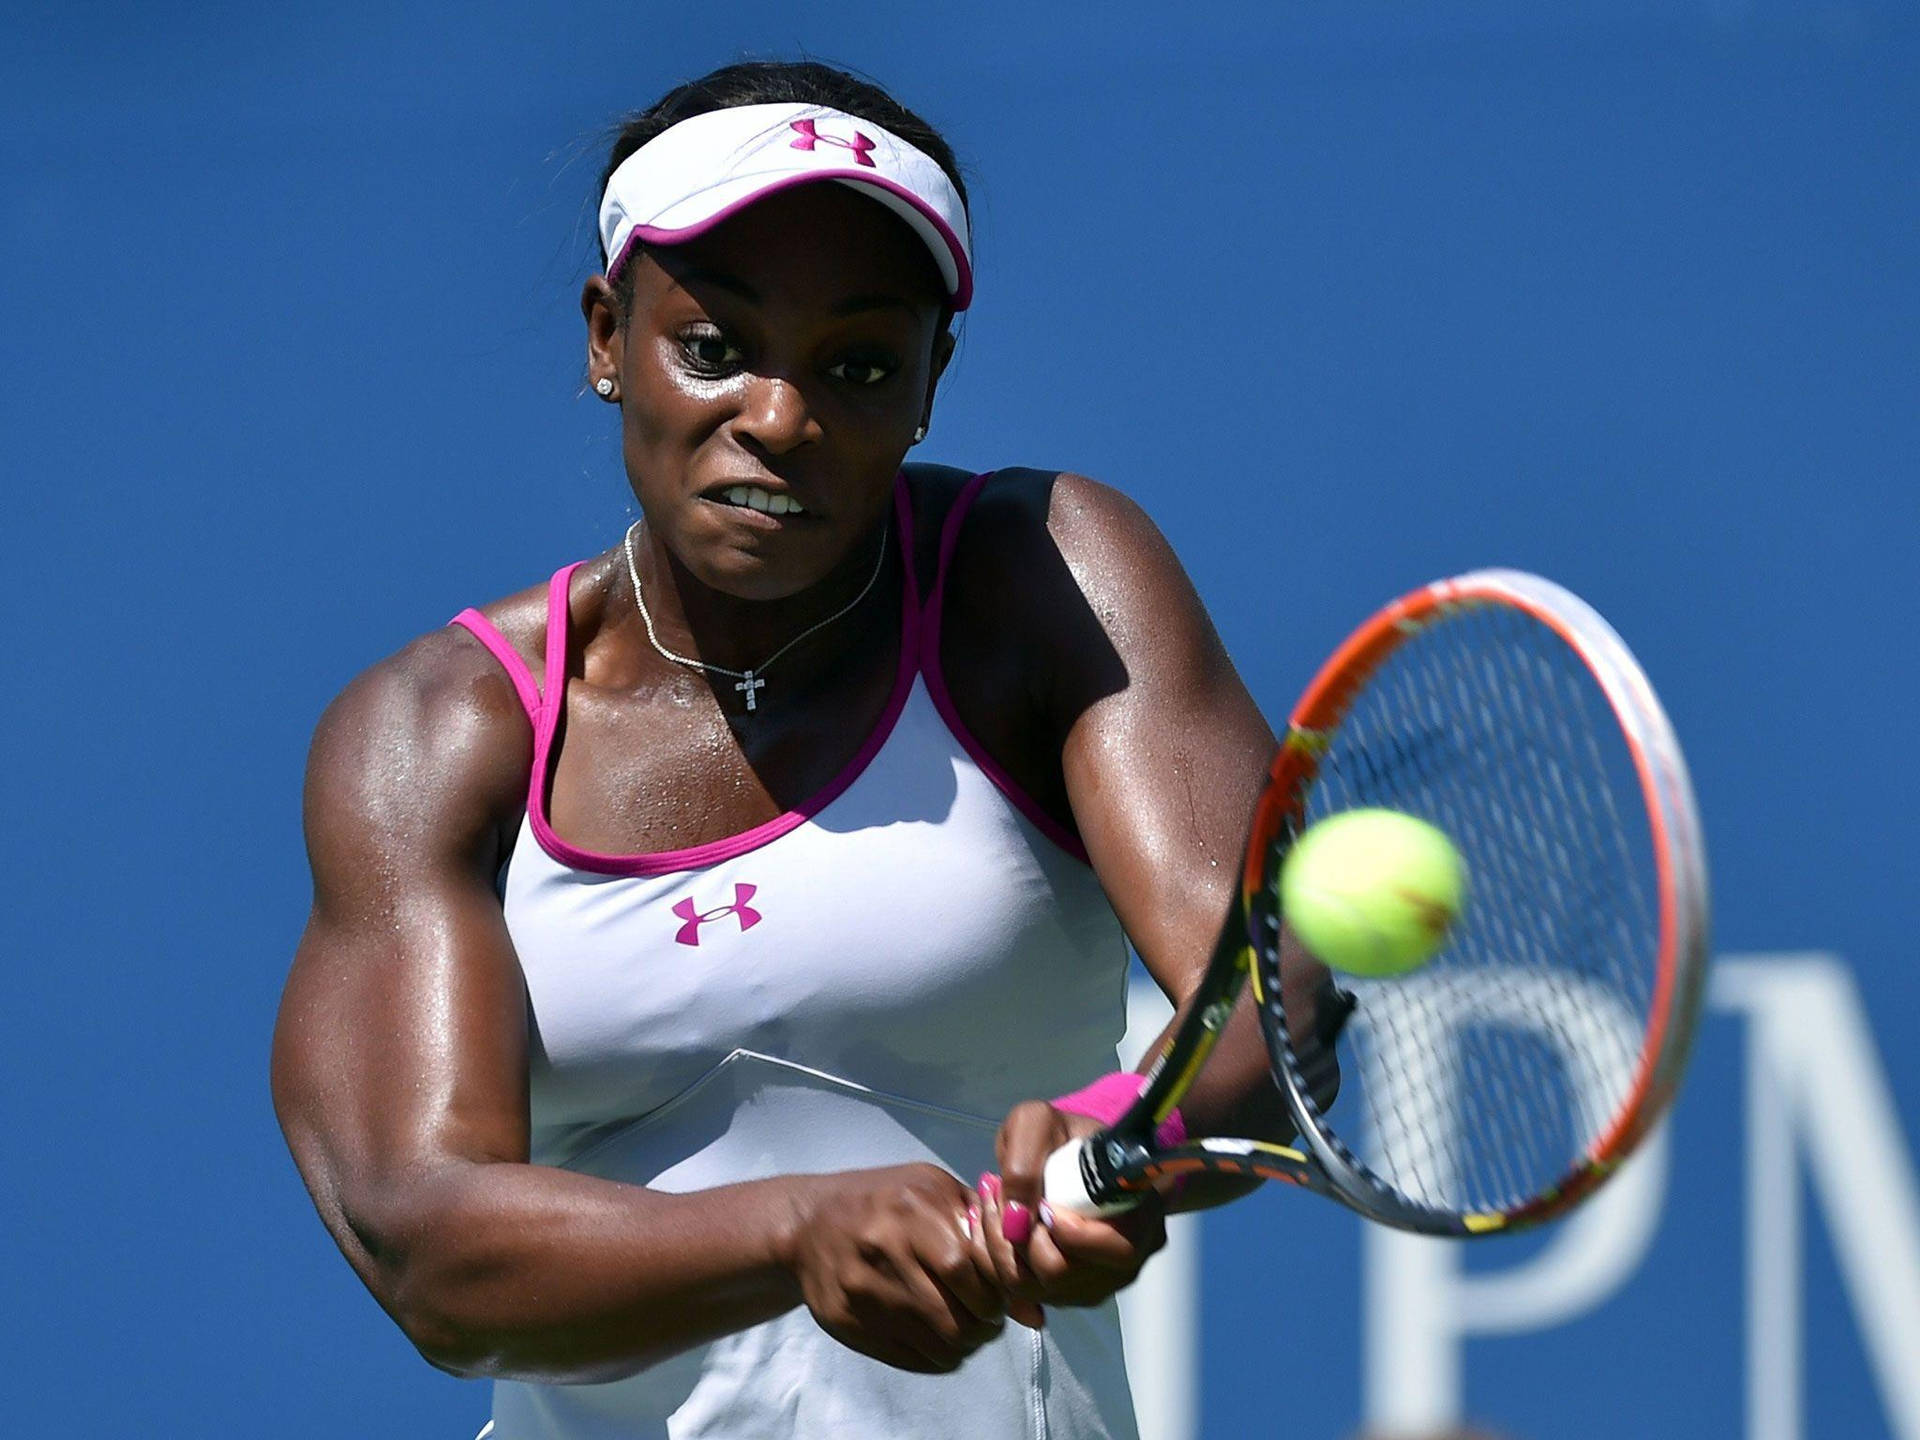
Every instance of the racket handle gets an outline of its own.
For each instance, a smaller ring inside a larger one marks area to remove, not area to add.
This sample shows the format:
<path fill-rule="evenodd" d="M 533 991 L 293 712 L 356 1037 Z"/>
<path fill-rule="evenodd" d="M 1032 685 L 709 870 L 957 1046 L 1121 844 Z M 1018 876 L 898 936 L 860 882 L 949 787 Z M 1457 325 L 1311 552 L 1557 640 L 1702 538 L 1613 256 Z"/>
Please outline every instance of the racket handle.
<path fill-rule="evenodd" d="M 1130 1210 L 1138 1203 L 1132 1196 L 1123 1194 L 1114 1201 L 1103 1203 L 1096 1201 L 1088 1190 L 1082 1158 L 1090 1142 L 1083 1139 L 1071 1141 L 1052 1152 L 1046 1160 L 1043 1172 L 1043 1193 L 1046 1201 L 1053 1209 L 1093 1216 L 1109 1216 Z"/>

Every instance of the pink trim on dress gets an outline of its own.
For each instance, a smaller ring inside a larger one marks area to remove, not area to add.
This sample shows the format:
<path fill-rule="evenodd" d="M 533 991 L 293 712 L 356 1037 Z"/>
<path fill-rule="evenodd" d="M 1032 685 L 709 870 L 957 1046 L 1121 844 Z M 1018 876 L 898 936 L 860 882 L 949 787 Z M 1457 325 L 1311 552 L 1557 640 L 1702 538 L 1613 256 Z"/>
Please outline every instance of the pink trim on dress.
<path fill-rule="evenodd" d="M 565 709 L 567 625 L 571 576 L 577 565 L 560 570 L 550 582 L 546 693 L 550 698 L 536 731 L 527 807 L 530 827 L 541 848 L 562 865 L 599 874 L 634 877 L 657 876 L 707 867 L 759 848 L 802 825 L 836 799 L 860 776 L 888 740 L 910 695 L 918 666 L 920 602 L 911 559 L 914 528 L 904 477 L 896 482 L 895 507 L 901 554 L 905 557 L 899 668 L 894 688 L 880 719 L 862 747 L 826 787 L 792 810 L 738 835 L 684 849 L 636 855 L 608 855 L 573 846 L 555 834 L 545 810 L 554 757 L 553 742 Z"/>
<path fill-rule="evenodd" d="M 986 750 L 961 721 L 946 684 L 940 658 L 940 632 L 945 586 L 951 559 L 957 547 L 962 520 L 993 472 L 973 476 L 962 489 L 946 519 L 939 548 L 937 570 L 920 632 L 921 671 L 930 699 L 956 740 L 997 789 L 1043 834 L 1076 859 L 1090 863 L 1086 849 L 1078 837 L 1047 813 Z"/>
<path fill-rule="evenodd" d="M 448 623 L 466 629 L 480 641 L 507 673 L 530 722 L 537 727 L 542 703 L 540 691 L 527 665 L 516 649 L 482 613 L 469 607 Z"/>

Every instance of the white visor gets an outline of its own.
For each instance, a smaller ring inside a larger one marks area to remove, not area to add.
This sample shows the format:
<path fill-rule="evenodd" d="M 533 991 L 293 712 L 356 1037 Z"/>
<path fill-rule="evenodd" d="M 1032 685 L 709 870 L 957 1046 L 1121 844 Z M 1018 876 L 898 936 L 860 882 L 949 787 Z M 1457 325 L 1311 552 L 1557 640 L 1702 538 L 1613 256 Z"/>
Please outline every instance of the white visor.
<path fill-rule="evenodd" d="M 831 179 L 877 199 L 910 225 L 932 253 L 954 310 L 968 308 L 972 284 L 967 216 L 960 195 L 940 165 L 927 154 L 879 126 L 831 108 L 812 105 L 772 104 L 725 108 L 693 117 L 674 125 L 623 161 L 610 178 L 599 211 L 600 236 L 607 258 L 606 277 L 615 279 L 638 243 L 667 246 L 690 241 L 769 193 L 804 183 Z"/>

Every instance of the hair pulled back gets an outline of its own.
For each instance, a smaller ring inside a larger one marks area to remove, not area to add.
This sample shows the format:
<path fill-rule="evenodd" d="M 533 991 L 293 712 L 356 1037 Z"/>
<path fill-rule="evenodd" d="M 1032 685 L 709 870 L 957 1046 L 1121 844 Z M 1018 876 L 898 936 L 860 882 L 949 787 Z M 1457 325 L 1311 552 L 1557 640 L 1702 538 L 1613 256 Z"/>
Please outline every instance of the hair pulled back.
<path fill-rule="evenodd" d="M 968 198 L 956 157 L 945 139 L 925 120 L 901 104 L 877 84 L 837 68 L 814 61 L 748 61 L 727 65 L 674 88 L 645 110 L 631 116 L 620 125 L 596 193 L 603 194 L 614 171 L 638 149 L 680 121 L 717 110 L 758 104 L 808 104 L 834 108 L 889 130 L 931 157 L 951 180 L 964 206 Z M 626 268 L 613 287 L 623 309 L 630 302 L 633 267 Z M 603 268 L 608 258 L 602 250 L 600 258 Z"/>

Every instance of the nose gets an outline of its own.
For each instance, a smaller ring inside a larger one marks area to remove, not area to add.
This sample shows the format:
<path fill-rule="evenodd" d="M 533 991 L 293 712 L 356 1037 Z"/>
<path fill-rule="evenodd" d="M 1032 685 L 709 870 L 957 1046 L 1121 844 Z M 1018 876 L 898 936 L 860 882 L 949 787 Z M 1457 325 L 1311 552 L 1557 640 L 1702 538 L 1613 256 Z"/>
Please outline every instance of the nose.
<path fill-rule="evenodd" d="M 767 453 L 779 455 L 820 439 L 821 428 L 801 387 L 781 375 L 755 375 L 749 385 L 744 406 L 735 427 L 739 435 Z"/>

